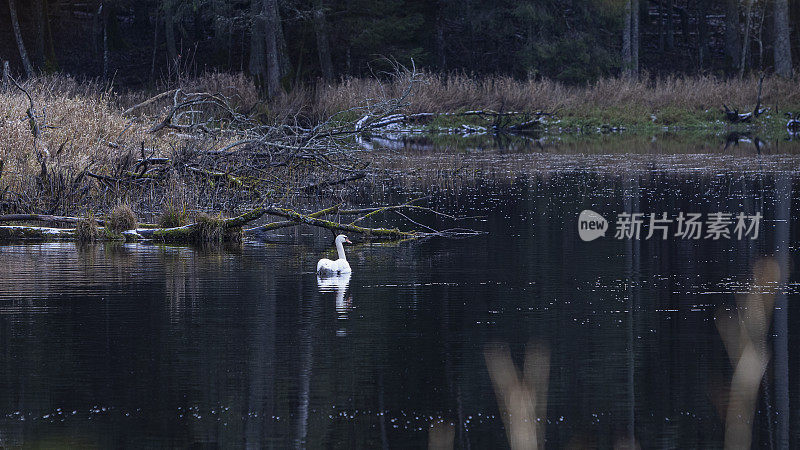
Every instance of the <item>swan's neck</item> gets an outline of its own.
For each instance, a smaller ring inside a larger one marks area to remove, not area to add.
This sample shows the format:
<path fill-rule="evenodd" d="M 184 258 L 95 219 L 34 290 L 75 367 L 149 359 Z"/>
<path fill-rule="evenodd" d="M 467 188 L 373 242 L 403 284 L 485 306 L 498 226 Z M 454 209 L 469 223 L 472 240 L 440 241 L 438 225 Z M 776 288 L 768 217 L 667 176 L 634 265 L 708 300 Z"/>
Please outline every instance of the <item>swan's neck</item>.
<path fill-rule="evenodd" d="M 344 249 L 342 243 L 337 241 L 336 243 L 336 247 L 339 259 L 346 260 Z"/>

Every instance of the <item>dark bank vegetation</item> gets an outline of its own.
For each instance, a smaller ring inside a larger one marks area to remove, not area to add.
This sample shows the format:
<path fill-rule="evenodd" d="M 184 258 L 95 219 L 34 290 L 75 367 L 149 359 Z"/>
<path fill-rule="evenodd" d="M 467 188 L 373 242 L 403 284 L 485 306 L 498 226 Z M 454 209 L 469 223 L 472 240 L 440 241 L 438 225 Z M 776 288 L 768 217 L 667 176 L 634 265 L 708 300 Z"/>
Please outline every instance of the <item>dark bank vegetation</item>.
<path fill-rule="evenodd" d="M 229 77 L 231 84 L 224 84 L 225 76 L 217 75 L 147 98 L 124 98 L 91 83 L 81 83 L 57 77 L 38 78 L 22 83 L 12 80 L 2 93 L 8 100 L 3 127 L 10 131 L 10 139 L 4 140 L 0 154 L 3 165 L 0 221 L 66 223 L 72 228 L 41 228 L 15 225 L 3 227 L 1 239 L 155 240 L 165 242 L 241 241 L 243 227 L 267 214 L 284 219 L 250 231 L 263 231 L 304 224 L 380 238 L 399 239 L 438 235 L 462 234 L 468 230 L 437 231 L 408 217 L 401 210 L 441 214 L 416 205 L 397 205 L 377 210 L 401 215 L 414 227 L 404 231 L 394 228 L 361 226 L 358 221 L 374 216 L 376 210 L 350 211 L 334 208 L 307 215 L 295 210 L 305 197 L 326 198 L 325 191 L 375 175 L 380 170 L 370 168 L 370 160 L 354 144 L 354 139 L 406 105 L 418 78 L 415 72 L 398 70 L 396 76 L 407 85 L 396 97 L 387 94 L 321 120 L 313 120 L 298 111 L 279 113 L 259 112 L 257 103 L 247 104 L 249 84 L 238 77 Z M 140 215 L 158 216 L 159 225 L 137 226 L 136 209 Z M 364 212 L 352 222 L 327 220 L 323 214 L 351 215 Z M 102 226 L 102 233 L 95 233 L 95 226 Z"/>
<path fill-rule="evenodd" d="M 228 228 L 214 224 L 221 211 L 230 218 L 267 208 L 285 207 L 299 215 L 283 219 L 309 223 L 299 209 L 307 198 L 322 199 L 344 187 L 404 176 L 403 170 L 359 146 L 360 138 L 411 128 L 429 131 L 483 126 L 495 133 L 542 131 L 568 132 L 598 124 L 614 123 L 624 127 L 675 125 L 701 127 L 722 127 L 725 115 L 718 98 L 732 105 L 770 104 L 775 113 L 753 117 L 746 126 L 769 126 L 769 120 L 785 121 L 777 112 L 800 104 L 800 94 L 791 80 L 775 77 L 720 80 L 712 77 L 674 77 L 654 80 L 604 79 L 580 88 L 546 80 L 521 81 L 502 77 L 480 79 L 422 73 L 398 66 L 388 79 L 347 79 L 335 84 L 321 84 L 263 101 L 251 80 L 243 75 L 210 74 L 157 93 L 119 93 L 99 83 L 60 76 L 42 76 L 18 82 L 12 78 L 1 90 L 0 118 L 5 137 L 0 144 L 0 214 L 34 214 L 103 218 L 104 238 L 122 238 L 121 232 L 136 229 L 136 219 L 147 217 L 164 229 L 184 230 L 163 234 L 146 231 L 130 238 L 157 238 L 164 240 L 236 240 L 237 233 L 217 232 Z M 403 238 L 403 233 L 363 232 L 367 234 Z M 94 234 L 77 226 L 77 235 L 95 239 Z M 428 231 L 407 220 L 412 229 Z M 335 223 L 326 228 L 348 230 Z M 42 237 L 57 237 L 52 231 Z"/>
<path fill-rule="evenodd" d="M 579 88 L 548 80 L 521 81 L 506 77 L 478 78 L 420 73 L 396 64 L 393 73 L 370 79 L 345 79 L 338 83 L 323 83 L 264 100 L 248 76 L 213 73 L 156 93 L 119 93 L 104 84 L 61 76 L 42 76 L 20 81 L 11 78 L 1 89 L 0 121 L 6 137 L 0 143 L 0 213 L 19 218 L 21 213 L 73 217 L 68 229 L 5 228 L 2 239 L 149 239 L 168 242 L 241 241 L 244 226 L 267 215 L 281 218 L 280 227 L 304 224 L 373 237 L 398 239 L 443 234 L 410 217 L 403 217 L 404 231 L 379 224 L 363 228 L 339 219 L 331 221 L 302 211 L 310 204 L 338 203 L 342 188 L 402 178 L 416 168 L 399 166 L 382 152 L 368 151 L 360 140 L 410 130 L 433 133 L 451 129 L 495 133 L 567 133 L 608 126 L 645 130 L 665 126 L 694 128 L 725 127 L 727 104 L 756 109 L 741 127 L 780 127 L 785 120 L 779 113 L 800 104 L 800 94 L 792 81 L 780 77 L 723 79 L 711 77 L 672 77 L 647 81 L 628 78 L 603 79 Z M 97 234 L 85 226 L 101 219 L 103 230 Z M 136 222 L 144 218 L 159 225 L 137 227 Z M 386 210 L 396 216 L 404 213 L 397 207 Z"/>

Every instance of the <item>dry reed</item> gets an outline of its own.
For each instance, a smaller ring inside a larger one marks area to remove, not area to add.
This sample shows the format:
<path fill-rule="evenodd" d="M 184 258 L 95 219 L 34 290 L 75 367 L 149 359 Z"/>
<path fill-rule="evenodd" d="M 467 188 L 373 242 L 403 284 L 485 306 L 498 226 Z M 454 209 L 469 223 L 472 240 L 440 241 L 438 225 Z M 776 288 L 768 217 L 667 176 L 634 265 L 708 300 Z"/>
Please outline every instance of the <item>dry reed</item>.
<path fill-rule="evenodd" d="M 528 111 L 555 111 L 565 114 L 584 114 L 603 109 L 623 108 L 644 113 L 669 108 L 697 111 L 721 108 L 722 103 L 744 107 L 755 104 L 759 77 L 723 79 L 709 76 L 679 77 L 675 76 L 637 81 L 621 78 L 607 78 L 582 86 L 572 86 L 546 79 L 519 80 L 502 76 L 475 78 L 461 74 L 442 75 L 434 74 L 422 74 L 414 90 L 412 102 L 406 109 L 408 113 L 431 112 L 446 112 L 477 109 Z M 304 99 L 303 104 L 312 104 L 315 115 L 322 116 L 360 106 L 364 98 L 383 98 L 397 94 L 406 85 L 402 79 L 384 82 L 373 79 L 349 78 L 335 84 L 319 83 L 311 95 L 306 89 L 292 94 Z M 764 80 L 763 101 L 768 106 L 777 105 L 783 108 L 794 108 L 800 106 L 800 90 L 794 80 L 772 77 Z M 289 105 L 300 102 L 283 99 L 283 104 Z"/>
<path fill-rule="evenodd" d="M 130 206 L 126 204 L 119 204 L 111 210 L 106 221 L 106 229 L 112 232 L 118 233 L 136 228 L 137 224 L 136 215 Z"/>

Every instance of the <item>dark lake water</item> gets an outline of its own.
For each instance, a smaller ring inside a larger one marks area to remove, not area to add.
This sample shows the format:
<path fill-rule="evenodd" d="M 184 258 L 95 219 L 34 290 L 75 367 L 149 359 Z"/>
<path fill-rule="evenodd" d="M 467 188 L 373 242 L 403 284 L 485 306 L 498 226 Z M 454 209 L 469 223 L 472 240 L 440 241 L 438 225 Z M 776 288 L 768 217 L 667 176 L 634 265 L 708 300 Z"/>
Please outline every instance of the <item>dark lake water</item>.
<path fill-rule="evenodd" d="M 357 244 L 346 251 L 354 271 L 349 280 L 318 280 L 313 272 L 317 259 L 331 256 L 331 234 L 302 229 L 275 235 L 271 243 L 247 243 L 240 249 L 191 249 L 142 244 L 77 247 L 72 244 L 0 246 L 0 445 L 33 447 L 354 448 L 425 448 L 430 438 L 452 440 L 457 448 L 508 448 L 502 412 L 487 368 L 486 349 L 506 348 L 521 372 L 526 350 L 536 348 L 527 364 L 545 374 L 535 386 L 537 405 L 547 405 L 538 423 L 548 448 L 612 448 L 633 438 L 643 448 L 721 448 L 733 369 L 714 316 L 736 313 L 735 295 L 750 290 L 755 260 L 773 254 L 783 274 L 763 352 L 770 356 L 764 379 L 756 383 L 752 432 L 756 448 L 800 447 L 800 358 L 793 352 L 800 337 L 797 268 L 798 223 L 797 178 L 790 172 L 673 173 L 659 170 L 627 175 L 570 170 L 494 179 L 489 176 L 453 189 L 442 187 L 428 204 L 452 213 L 484 216 L 455 223 L 418 214 L 416 218 L 441 228 L 458 225 L 487 231 L 486 235 L 460 240 L 433 239 L 389 245 Z M 762 214 L 757 239 L 684 239 L 677 237 L 646 239 L 646 225 L 639 239 L 614 239 L 615 217 L 622 212 L 676 216 L 680 213 Z M 578 213 L 591 208 L 609 220 L 611 231 L 593 242 L 583 242 L 578 235 Z M 388 201 L 419 193 L 389 190 L 382 194 Z"/>

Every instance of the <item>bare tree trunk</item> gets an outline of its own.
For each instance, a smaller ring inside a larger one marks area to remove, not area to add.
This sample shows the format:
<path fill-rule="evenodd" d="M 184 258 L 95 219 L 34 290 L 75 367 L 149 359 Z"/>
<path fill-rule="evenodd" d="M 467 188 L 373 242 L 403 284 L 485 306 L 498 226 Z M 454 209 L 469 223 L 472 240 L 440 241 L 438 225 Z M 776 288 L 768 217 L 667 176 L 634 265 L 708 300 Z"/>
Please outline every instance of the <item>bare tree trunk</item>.
<path fill-rule="evenodd" d="M 41 71 L 45 64 L 46 59 L 44 15 L 42 0 L 34 0 L 33 4 L 36 32 L 36 46 L 35 57 L 38 68 Z"/>
<path fill-rule="evenodd" d="M 264 18 L 261 13 L 262 6 L 260 0 L 251 0 L 251 15 L 252 19 L 250 48 L 249 71 L 259 89 L 265 86 L 266 74 L 265 52 L 264 47 L 265 43 L 264 38 Z"/>
<path fill-rule="evenodd" d="M 437 64 L 440 71 L 446 71 L 446 48 L 444 19 L 445 13 L 446 0 L 439 0 L 435 27 L 436 41 Z"/>
<path fill-rule="evenodd" d="M 155 69 L 157 52 L 158 44 L 158 38 L 159 18 L 158 13 L 155 18 L 154 27 L 153 46 L 151 66 L 150 82 L 151 86 L 155 84 Z"/>
<path fill-rule="evenodd" d="M 324 13 L 324 4 L 323 0 L 317 0 L 313 18 L 317 44 L 317 49 L 320 63 L 320 67 L 322 75 L 325 80 L 333 80 L 333 71 L 327 30 L 327 26 Z"/>
<path fill-rule="evenodd" d="M 626 76 L 633 79 L 638 78 L 638 67 L 639 27 L 639 4 L 638 0 L 627 0 L 625 4 L 624 14 L 623 49 L 623 60 L 624 72 Z"/>
<path fill-rule="evenodd" d="M 9 88 L 10 68 L 9 63 L 7 60 L 3 60 L 2 63 L 2 86 L 0 86 L 4 90 Z"/>
<path fill-rule="evenodd" d="M 792 74 L 792 62 L 789 21 L 789 8 L 787 0 L 774 0 L 774 17 L 773 24 L 774 28 L 773 32 L 774 38 L 774 59 L 775 71 L 778 75 L 789 78 Z"/>
<path fill-rule="evenodd" d="M 752 20 L 752 12 L 753 0 L 747 0 L 745 28 L 743 44 L 741 50 L 741 54 L 739 62 L 739 75 L 741 78 L 744 74 L 745 69 L 747 65 L 748 54 L 750 43 L 750 35 Z"/>
<path fill-rule="evenodd" d="M 290 74 L 291 70 L 291 65 L 288 56 L 288 47 L 284 36 L 282 19 L 281 21 L 280 16 L 278 2 L 276 1 L 274 4 L 275 11 L 274 12 L 276 20 L 276 26 L 275 30 L 276 42 L 278 53 L 278 60 L 280 72 L 280 77 L 282 78 Z"/>
<path fill-rule="evenodd" d="M 739 15 L 738 0 L 726 0 L 725 23 L 725 51 L 727 67 L 733 72 L 733 69 L 738 69 L 739 65 L 741 48 L 740 43 L 740 22 Z"/>
<path fill-rule="evenodd" d="M 24 69 L 27 77 L 32 77 L 34 73 L 33 69 L 23 42 L 16 10 L 15 0 L 8 0 L 12 25 L 15 37 Z"/>
<path fill-rule="evenodd" d="M 640 5 L 639 0 L 631 0 L 631 57 L 632 73 L 633 77 L 638 79 L 639 69 L 639 52 L 640 40 L 639 33 L 640 11 Z"/>
<path fill-rule="evenodd" d="M 232 29 L 227 24 L 227 20 L 222 20 L 227 17 L 227 12 L 225 8 L 221 7 L 219 2 L 213 2 L 213 52 L 215 62 L 219 64 L 225 61 L 230 71 L 230 51 L 224 51 L 228 47 L 229 37 Z"/>
<path fill-rule="evenodd" d="M 102 0 L 91 3 L 92 10 L 91 39 L 91 48 L 93 63 L 99 56 L 100 51 L 98 45 L 101 40 L 102 35 L 100 14 L 99 16 Z"/>
<path fill-rule="evenodd" d="M 755 36 L 753 38 L 758 46 L 758 71 L 764 71 L 764 63 L 765 21 L 767 17 L 767 4 L 762 4 L 757 6 L 757 13 L 755 13 L 757 20 Z M 773 27 L 769 26 L 766 31 L 768 35 L 771 32 Z M 768 19 L 772 19 L 771 14 Z"/>
<path fill-rule="evenodd" d="M 674 22 L 673 18 L 674 14 L 674 0 L 667 0 L 667 8 L 666 41 L 666 48 L 670 51 L 674 50 Z"/>
<path fill-rule="evenodd" d="M 170 66 L 176 63 L 178 58 L 174 27 L 174 5 L 172 4 L 172 0 L 167 0 L 165 4 L 164 14 L 165 30 L 165 38 L 167 46 L 167 53 Z"/>
<path fill-rule="evenodd" d="M 108 18 L 109 14 L 108 11 L 109 7 L 102 2 L 101 2 L 99 11 L 98 12 L 101 21 L 102 27 L 103 55 L 102 78 L 104 82 L 108 80 L 109 62 L 108 32 Z"/>
<path fill-rule="evenodd" d="M 133 2 L 134 26 L 136 30 L 142 33 L 149 31 L 150 24 L 149 9 L 148 3 L 143 1 Z"/>
<path fill-rule="evenodd" d="M 622 49 L 623 71 L 626 75 L 630 76 L 632 64 L 631 43 L 631 29 L 632 9 L 631 0 L 626 0 L 623 15 L 623 38 Z"/>
<path fill-rule="evenodd" d="M 280 63 L 278 33 L 280 29 L 280 19 L 276 0 L 263 0 L 263 6 L 262 13 L 266 20 L 265 26 L 267 85 L 267 93 L 269 97 L 273 97 L 279 93 L 281 88 L 280 83 L 281 74 Z"/>
<path fill-rule="evenodd" d="M 103 30 L 103 80 L 107 82 L 109 70 L 109 59 L 110 55 L 108 43 L 108 19 L 107 14 L 104 19 Z"/>
<path fill-rule="evenodd" d="M 58 66 L 55 51 L 52 30 L 50 19 L 50 5 L 48 0 L 42 0 L 44 26 L 45 38 L 44 36 L 45 44 L 45 63 L 49 66 L 45 69 L 52 70 L 57 70 Z"/>
<path fill-rule="evenodd" d="M 708 40 L 708 28 L 707 24 L 708 8 L 708 0 L 699 0 L 697 5 L 698 11 L 698 69 L 702 70 L 704 67 L 709 53 Z"/>
<path fill-rule="evenodd" d="M 658 13 L 658 25 L 659 47 L 659 52 L 663 55 L 665 48 L 665 36 L 664 23 L 665 19 L 664 14 L 664 7 L 662 3 L 658 3 L 657 9 Z"/>

